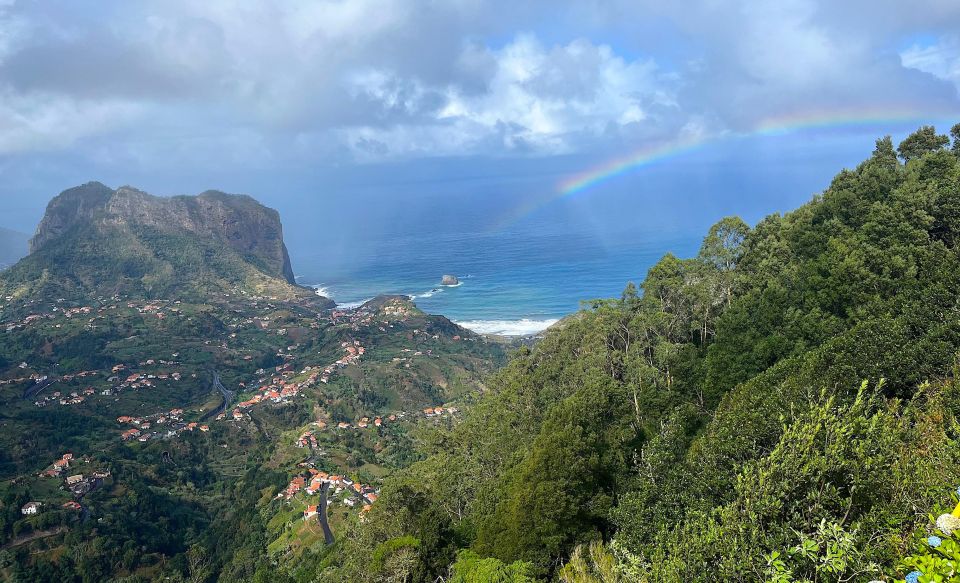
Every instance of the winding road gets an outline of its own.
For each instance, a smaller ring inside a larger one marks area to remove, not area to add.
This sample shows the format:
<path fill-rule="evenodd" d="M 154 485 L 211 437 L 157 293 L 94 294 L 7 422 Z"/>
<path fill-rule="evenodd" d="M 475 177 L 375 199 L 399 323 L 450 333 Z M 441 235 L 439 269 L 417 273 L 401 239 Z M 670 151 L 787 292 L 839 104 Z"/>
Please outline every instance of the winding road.
<path fill-rule="evenodd" d="M 216 371 L 212 372 L 214 377 L 213 385 L 221 394 L 223 401 L 219 407 L 205 414 L 201 418 L 201 420 L 205 420 L 211 417 L 214 417 L 226 411 L 235 396 L 235 392 L 228 389 L 221 382 L 219 373 Z"/>

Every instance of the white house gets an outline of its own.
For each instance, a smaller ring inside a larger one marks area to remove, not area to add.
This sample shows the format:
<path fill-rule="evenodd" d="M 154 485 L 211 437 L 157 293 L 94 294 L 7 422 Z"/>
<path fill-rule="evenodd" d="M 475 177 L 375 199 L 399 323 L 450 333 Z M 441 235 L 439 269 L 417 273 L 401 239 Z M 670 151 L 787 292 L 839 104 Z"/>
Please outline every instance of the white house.
<path fill-rule="evenodd" d="M 40 506 L 42 506 L 42 502 L 29 502 L 22 507 L 21 511 L 23 515 L 34 515 L 38 513 Z"/>

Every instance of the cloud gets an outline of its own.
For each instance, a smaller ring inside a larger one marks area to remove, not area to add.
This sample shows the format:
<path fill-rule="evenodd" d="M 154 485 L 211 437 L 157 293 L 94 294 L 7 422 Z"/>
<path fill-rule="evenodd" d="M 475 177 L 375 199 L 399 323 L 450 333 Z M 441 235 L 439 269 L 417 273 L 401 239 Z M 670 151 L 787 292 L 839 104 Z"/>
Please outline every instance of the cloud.
<path fill-rule="evenodd" d="M 84 137 L 122 128 L 140 117 L 143 108 L 133 103 L 108 100 L 92 102 L 80 101 L 49 93 L 31 93 L 26 95 L 0 91 L 0 155 L 63 148 L 71 146 Z"/>
<path fill-rule="evenodd" d="M 914 44 L 900 53 L 903 66 L 924 72 L 953 83 L 960 92 L 960 36 L 954 35 L 949 35 L 939 39 L 935 43 L 926 45 Z"/>
<path fill-rule="evenodd" d="M 441 87 L 428 87 L 420 83 L 408 83 L 383 71 L 367 72 L 353 80 L 354 87 L 379 105 L 378 111 L 395 113 L 388 118 L 397 123 L 383 127 L 368 124 L 344 129 L 343 134 L 351 144 L 377 139 L 390 153 L 424 155 L 478 153 L 508 154 L 513 153 L 566 153 L 622 127 L 643 122 L 647 118 L 677 108 L 670 89 L 672 79 L 661 74 L 655 63 L 647 58 L 628 61 L 616 55 L 610 47 L 577 39 L 565 45 L 546 47 L 532 34 L 522 34 L 498 49 L 467 46 L 459 58 L 483 69 L 487 75 L 482 92 L 451 83 Z"/>
<path fill-rule="evenodd" d="M 430 156 L 542 156 L 611 148 L 693 132 L 704 135 L 749 132 L 767 120 L 805 109 L 817 110 L 897 107 L 921 111 L 957 110 L 960 57 L 960 9 L 954 1 L 893 2 L 786 0 L 779 2 L 692 0 L 681 4 L 639 0 L 598 3 L 513 2 L 470 0 L 324 0 L 293 3 L 166 0 L 146 3 L 106 2 L 92 7 L 64 1 L 40 4 L 0 3 L 0 152 L 55 151 L 83 146 L 97 156 L 148 163 L 176 156 L 192 164 L 207 154 L 228 163 L 247 163 L 264 156 L 290 163 L 320 159 L 333 163 Z M 923 33 L 939 40 L 900 50 L 905 41 Z"/>

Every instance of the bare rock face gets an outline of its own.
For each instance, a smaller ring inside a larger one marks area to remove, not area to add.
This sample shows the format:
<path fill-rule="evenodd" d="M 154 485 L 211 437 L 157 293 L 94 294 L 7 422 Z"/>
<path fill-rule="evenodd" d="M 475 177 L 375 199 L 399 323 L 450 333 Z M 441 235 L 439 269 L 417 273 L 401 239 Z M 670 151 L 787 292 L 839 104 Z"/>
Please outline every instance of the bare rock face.
<path fill-rule="evenodd" d="M 441 285 L 448 286 L 454 286 L 460 283 L 457 277 L 453 275 L 443 275 L 442 278 Z"/>
<path fill-rule="evenodd" d="M 46 212 L 29 245 L 31 254 L 49 242 L 58 238 L 79 223 L 90 222 L 109 200 L 114 191 L 99 182 L 91 182 L 86 184 L 66 190 L 56 197 L 48 204 Z"/>
<path fill-rule="evenodd" d="M 189 235 L 230 247 L 268 275 L 281 278 L 290 284 L 294 284 L 294 276 L 285 244 L 279 214 L 246 195 L 233 195 L 215 191 L 208 191 L 196 196 L 157 197 L 130 187 L 124 187 L 114 190 L 96 181 L 65 191 L 51 201 L 44 217 L 30 243 L 31 254 L 75 229 L 90 226 L 149 229 L 168 234 Z"/>

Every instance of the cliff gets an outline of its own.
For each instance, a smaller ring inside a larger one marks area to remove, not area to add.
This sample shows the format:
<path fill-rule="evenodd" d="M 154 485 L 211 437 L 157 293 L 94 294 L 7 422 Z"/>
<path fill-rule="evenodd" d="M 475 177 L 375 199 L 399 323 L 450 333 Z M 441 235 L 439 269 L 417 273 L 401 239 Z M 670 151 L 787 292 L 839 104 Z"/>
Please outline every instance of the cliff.
<path fill-rule="evenodd" d="M 284 244 L 279 214 L 246 195 L 231 195 L 215 191 L 207 191 L 197 196 L 157 197 L 130 187 L 122 187 L 114 191 L 96 181 L 63 192 L 49 203 L 46 213 L 30 243 L 30 253 L 38 251 L 76 227 L 103 226 L 151 228 L 162 232 L 191 235 L 229 246 L 271 276 L 281 277 L 293 285 L 294 278 L 287 250 Z"/>
<path fill-rule="evenodd" d="M 278 212 L 264 206 L 249 196 L 208 191 L 196 196 L 157 197 L 128 186 L 114 190 L 96 181 L 64 191 L 52 200 L 30 243 L 30 255 L 2 275 L 0 287 L 6 294 L 23 295 L 27 293 L 68 294 L 75 292 L 120 293 L 157 297 L 234 290 L 271 295 L 312 295 L 312 291 L 296 286 Z"/>

